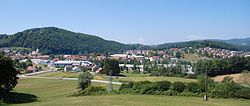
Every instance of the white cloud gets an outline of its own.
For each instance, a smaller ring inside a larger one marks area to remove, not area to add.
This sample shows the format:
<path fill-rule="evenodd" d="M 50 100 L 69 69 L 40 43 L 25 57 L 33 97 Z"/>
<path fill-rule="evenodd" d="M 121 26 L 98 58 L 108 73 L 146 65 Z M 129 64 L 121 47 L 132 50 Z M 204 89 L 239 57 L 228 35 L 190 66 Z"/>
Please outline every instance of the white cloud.
<path fill-rule="evenodd" d="M 138 39 L 138 43 L 142 44 L 145 43 L 145 39 L 143 37 L 139 37 Z"/>

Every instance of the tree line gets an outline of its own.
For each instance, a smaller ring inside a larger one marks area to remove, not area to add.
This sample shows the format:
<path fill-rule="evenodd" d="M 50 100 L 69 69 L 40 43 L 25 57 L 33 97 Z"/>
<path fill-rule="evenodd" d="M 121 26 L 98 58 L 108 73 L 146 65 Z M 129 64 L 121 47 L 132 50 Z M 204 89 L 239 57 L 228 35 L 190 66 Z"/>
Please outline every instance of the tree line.
<path fill-rule="evenodd" d="M 207 68 L 207 72 L 209 76 L 225 75 L 228 74 L 240 73 L 245 70 L 250 70 L 250 57 L 243 57 L 235 56 L 235 57 L 220 59 L 219 59 L 201 60 L 197 62 L 197 63 L 193 65 L 195 72 L 196 76 L 197 75 L 205 73 L 206 68 Z"/>

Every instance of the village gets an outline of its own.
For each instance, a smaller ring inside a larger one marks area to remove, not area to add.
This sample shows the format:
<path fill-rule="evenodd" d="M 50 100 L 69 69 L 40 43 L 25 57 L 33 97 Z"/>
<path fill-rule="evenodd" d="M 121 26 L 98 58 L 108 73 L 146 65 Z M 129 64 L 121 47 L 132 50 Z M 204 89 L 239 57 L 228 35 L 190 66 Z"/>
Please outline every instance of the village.
<path fill-rule="evenodd" d="M 250 56 L 249 52 L 238 51 L 234 51 L 223 49 L 212 48 L 208 47 L 195 49 L 191 47 L 187 47 L 183 48 L 172 48 L 168 50 L 128 50 L 121 54 L 113 54 L 106 56 L 100 53 L 92 53 L 84 55 L 73 55 L 69 54 L 65 55 L 44 55 L 37 49 L 34 51 L 27 52 L 25 53 L 20 50 L 15 50 L 8 48 L 1 48 L 2 51 L 13 59 L 21 64 L 29 62 L 31 63 L 25 66 L 19 68 L 20 73 L 30 73 L 39 71 L 43 70 L 52 71 L 75 72 L 80 72 L 83 70 L 89 70 L 94 73 L 98 73 L 102 70 L 101 63 L 105 58 L 115 59 L 119 61 L 119 66 L 121 70 L 128 71 L 136 71 L 143 72 L 149 68 L 156 66 L 161 67 L 169 68 L 170 67 L 176 67 L 178 63 L 181 63 L 181 71 L 186 74 L 194 74 L 195 69 L 193 68 L 191 63 L 186 60 L 183 60 L 184 54 L 196 54 L 207 57 L 212 58 L 229 58 L 235 56 L 241 56 L 246 57 Z"/>

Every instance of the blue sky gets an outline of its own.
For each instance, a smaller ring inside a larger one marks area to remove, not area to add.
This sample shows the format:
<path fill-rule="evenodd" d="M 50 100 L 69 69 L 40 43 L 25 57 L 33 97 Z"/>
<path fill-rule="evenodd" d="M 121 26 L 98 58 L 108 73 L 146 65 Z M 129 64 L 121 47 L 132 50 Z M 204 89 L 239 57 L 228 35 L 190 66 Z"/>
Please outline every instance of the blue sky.
<path fill-rule="evenodd" d="M 52 26 L 66 29 L 72 31 L 96 35 L 105 39 L 118 41 L 124 43 L 132 43 L 155 44 L 170 42 L 194 40 L 201 39 L 219 39 L 242 38 L 250 37 L 250 0 L 0 0 L 0 33 L 11 34 L 28 29 L 32 28 Z"/>

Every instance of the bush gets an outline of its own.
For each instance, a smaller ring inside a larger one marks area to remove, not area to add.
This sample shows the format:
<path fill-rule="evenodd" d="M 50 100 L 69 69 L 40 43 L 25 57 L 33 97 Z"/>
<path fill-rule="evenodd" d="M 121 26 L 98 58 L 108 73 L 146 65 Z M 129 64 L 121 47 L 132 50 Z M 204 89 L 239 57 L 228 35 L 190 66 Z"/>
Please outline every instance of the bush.
<path fill-rule="evenodd" d="M 200 93 L 201 92 L 205 92 L 205 75 L 200 75 L 196 78 L 198 78 L 198 83 Z M 210 92 L 213 88 L 214 90 L 214 88 L 216 84 L 209 76 L 207 79 L 208 92 Z"/>
<path fill-rule="evenodd" d="M 198 83 L 194 82 L 189 82 L 191 83 L 187 83 L 186 87 L 187 91 L 192 93 L 196 93 L 200 91 L 199 88 L 199 87 Z"/>
<path fill-rule="evenodd" d="M 119 89 L 120 90 L 127 88 L 132 88 L 134 83 L 135 82 L 131 82 L 131 81 L 127 83 L 122 83 L 122 84 Z"/>
<path fill-rule="evenodd" d="M 202 97 L 204 94 L 203 89 L 204 91 L 204 83 L 194 82 L 186 83 L 186 84 L 182 82 L 177 82 L 171 83 L 167 81 L 150 82 L 148 81 L 142 81 L 138 82 L 133 82 L 123 83 L 119 89 L 119 93 L 132 94 L 141 94 L 158 95 L 177 96 L 191 96 Z M 208 95 L 211 97 L 233 98 L 241 98 L 250 99 L 250 88 L 242 86 L 236 83 L 230 78 L 226 78 L 221 82 L 223 83 L 213 83 L 213 82 L 210 84 L 214 86 L 209 89 Z"/>
<path fill-rule="evenodd" d="M 124 88 L 120 90 L 119 89 L 119 93 L 126 94 L 134 94 L 134 90 L 131 88 Z"/>
<path fill-rule="evenodd" d="M 132 74 L 140 74 L 142 73 L 138 70 L 135 70 L 130 73 Z"/>
<path fill-rule="evenodd" d="M 135 90 L 139 90 L 143 88 L 144 86 L 143 85 L 151 84 L 151 82 L 149 81 L 139 81 L 141 82 L 137 82 L 133 83 L 133 87 L 131 87 Z"/>
<path fill-rule="evenodd" d="M 82 95 L 87 95 L 85 96 L 90 95 L 101 95 L 108 94 L 107 89 L 103 87 L 99 86 L 88 86 L 87 88 L 83 90 Z"/>
<path fill-rule="evenodd" d="M 161 91 L 166 91 L 170 88 L 171 84 L 171 82 L 167 81 L 157 81 L 159 82 L 155 82 L 156 90 Z"/>
<path fill-rule="evenodd" d="M 80 89 L 83 90 L 89 86 L 90 84 L 91 86 L 91 80 L 93 77 L 91 73 L 87 72 L 85 72 L 81 73 L 78 77 L 78 88 L 82 88 Z"/>
<path fill-rule="evenodd" d="M 189 98 L 189 96 L 202 97 L 203 95 L 204 94 L 201 95 L 200 93 L 196 93 L 190 92 L 186 90 L 185 90 L 179 95 L 184 96 L 188 96 Z"/>
<path fill-rule="evenodd" d="M 229 98 L 234 98 L 237 96 L 235 95 L 237 92 L 241 87 L 240 85 L 235 83 L 232 79 L 233 78 L 227 77 L 225 77 L 222 81 L 221 83 L 217 84 L 216 85 L 214 89 L 212 91 L 212 95 L 216 97 Z"/>
<path fill-rule="evenodd" d="M 151 76 L 160 76 L 159 72 L 157 71 L 152 71 L 150 75 Z"/>
<path fill-rule="evenodd" d="M 174 96 L 178 95 L 178 92 L 171 89 L 170 89 L 167 91 L 162 92 L 162 95 L 170 96 Z"/>
<path fill-rule="evenodd" d="M 235 92 L 235 96 L 238 98 L 250 99 L 250 88 L 241 86 L 241 88 L 239 90 Z"/>
<path fill-rule="evenodd" d="M 175 91 L 179 92 L 183 92 L 185 88 L 185 84 L 182 82 L 174 82 L 172 85 L 172 89 Z"/>
<path fill-rule="evenodd" d="M 5 106 L 6 104 L 6 102 L 5 104 L 3 99 L 0 99 L 0 106 Z"/>

